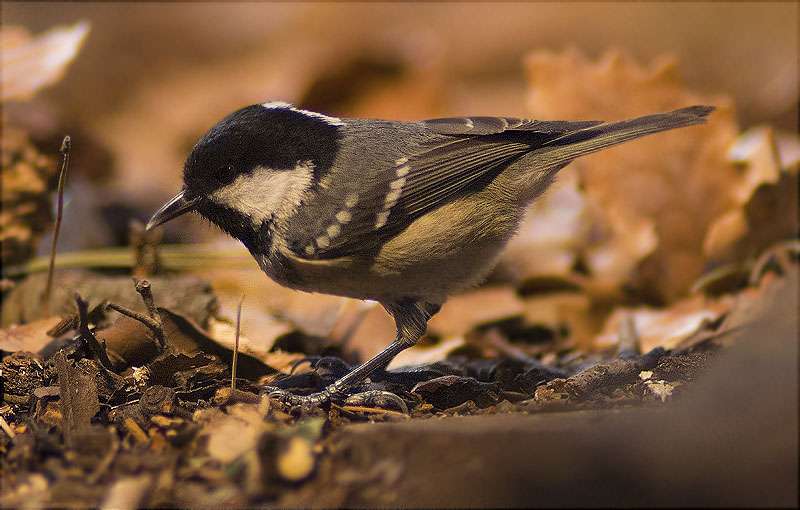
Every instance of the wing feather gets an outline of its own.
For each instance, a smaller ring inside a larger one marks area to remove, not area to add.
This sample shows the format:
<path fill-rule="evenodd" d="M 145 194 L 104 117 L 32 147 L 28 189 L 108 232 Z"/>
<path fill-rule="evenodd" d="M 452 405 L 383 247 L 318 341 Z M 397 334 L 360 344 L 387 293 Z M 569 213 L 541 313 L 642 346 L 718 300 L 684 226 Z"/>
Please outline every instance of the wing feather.
<path fill-rule="evenodd" d="M 452 200 L 463 193 L 478 190 L 487 184 L 506 167 L 520 157 L 567 133 L 597 125 L 599 122 L 554 122 L 498 117 L 468 117 L 427 120 L 421 123 L 429 133 L 428 140 L 409 155 L 382 169 L 375 170 L 365 189 L 358 189 L 359 183 L 345 183 L 357 198 L 351 206 L 342 206 L 343 189 L 327 190 L 331 196 L 321 196 L 317 199 L 341 205 L 339 210 L 330 211 L 331 224 L 322 224 L 320 218 L 304 217 L 302 211 L 313 209 L 319 213 L 321 208 L 302 208 L 291 231 L 294 238 L 289 247 L 297 256 L 313 260 L 338 258 L 376 249 L 403 230 L 416 218 Z"/>

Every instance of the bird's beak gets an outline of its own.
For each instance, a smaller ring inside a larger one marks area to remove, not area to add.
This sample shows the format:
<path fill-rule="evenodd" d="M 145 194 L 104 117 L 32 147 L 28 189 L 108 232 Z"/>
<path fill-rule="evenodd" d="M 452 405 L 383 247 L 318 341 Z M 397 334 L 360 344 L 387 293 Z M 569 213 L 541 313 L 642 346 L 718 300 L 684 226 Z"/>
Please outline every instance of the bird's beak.
<path fill-rule="evenodd" d="M 185 199 L 185 189 L 182 189 L 179 193 L 172 198 L 159 209 L 152 217 L 146 226 L 146 230 L 149 230 L 179 216 L 191 211 L 195 209 L 199 198 L 197 197 L 190 199 Z"/>

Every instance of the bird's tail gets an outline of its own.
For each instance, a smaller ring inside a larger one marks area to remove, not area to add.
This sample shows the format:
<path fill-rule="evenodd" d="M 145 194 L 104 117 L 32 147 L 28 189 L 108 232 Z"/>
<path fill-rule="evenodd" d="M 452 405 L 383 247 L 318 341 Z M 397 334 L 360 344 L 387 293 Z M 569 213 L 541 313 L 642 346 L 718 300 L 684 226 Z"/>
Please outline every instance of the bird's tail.
<path fill-rule="evenodd" d="M 659 114 L 649 115 L 617 122 L 600 124 L 571 132 L 552 140 L 545 145 L 551 149 L 548 155 L 548 160 L 557 165 L 563 165 L 576 158 L 619 144 L 644 136 L 672 129 L 705 123 L 708 115 L 717 108 L 710 106 L 693 106 L 673 111 Z"/>

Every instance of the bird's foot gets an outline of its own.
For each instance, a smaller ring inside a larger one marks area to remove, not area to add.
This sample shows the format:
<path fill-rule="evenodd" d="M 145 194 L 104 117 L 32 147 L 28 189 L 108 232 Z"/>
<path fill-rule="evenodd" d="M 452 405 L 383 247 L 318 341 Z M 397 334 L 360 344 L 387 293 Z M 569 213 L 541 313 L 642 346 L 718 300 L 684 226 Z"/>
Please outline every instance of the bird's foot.
<path fill-rule="evenodd" d="M 344 392 L 330 387 L 318 392 L 307 395 L 296 395 L 287 390 L 271 387 L 265 387 L 264 390 L 270 398 L 277 400 L 291 408 L 302 408 L 322 407 L 332 402 L 352 406 L 371 406 L 383 408 L 395 407 L 405 414 L 409 414 L 408 405 L 397 395 L 388 391 L 378 390 L 370 390 L 345 396 Z"/>
<path fill-rule="evenodd" d="M 332 392 L 327 388 L 321 391 L 307 395 L 296 395 L 287 390 L 269 386 L 263 389 L 263 392 L 267 394 L 270 398 L 274 399 L 290 407 L 321 407 L 333 401 L 343 401 L 345 397 L 341 394 Z"/>
<path fill-rule="evenodd" d="M 340 358 L 335 356 L 306 356 L 294 362 L 289 373 L 293 374 L 297 367 L 305 363 L 310 363 L 312 369 L 316 371 L 322 376 L 328 376 L 334 379 L 341 378 L 353 369 Z"/>
<path fill-rule="evenodd" d="M 383 408 L 390 407 L 392 404 L 405 414 L 409 414 L 408 408 L 404 400 L 396 394 L 387 391 L 379 390 L 370 390 L 351 395 L 345 399 L 344 404 L 352 406 L 363 406 L 367 407 L 371 406 Z"/>

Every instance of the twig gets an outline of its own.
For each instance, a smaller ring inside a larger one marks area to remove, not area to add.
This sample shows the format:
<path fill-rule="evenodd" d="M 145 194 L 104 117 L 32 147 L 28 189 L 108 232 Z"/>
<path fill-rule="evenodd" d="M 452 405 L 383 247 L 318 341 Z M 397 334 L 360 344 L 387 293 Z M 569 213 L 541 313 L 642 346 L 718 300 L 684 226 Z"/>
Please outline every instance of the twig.
<path fill-rule="evenodd" d="M 78 329 L 81 337 L 87 344 L 91 350 L 107 370 L 114 372 L 113 366 L 105 351 L 89 328 L 88 309 L 88 302 L 84 301 L 77 292 L 74 295 L 78 307 L 79 315 L 79 324 Z"/>
<path fill-rule="evenodd" d="M 240 336 L 241 314 L 242 305 L 244 300 L 245 296 L 243 295 L 237 306 L 237 318 L 235 332 L 235 344 L 233 353 L 232 364 L 232 368 L 231 389 L 234 390 L 236 389 L 236 378 L 238 357 L 239 341 Z"/>
<path fill-rule="evenodd" d="M 11 439 L 14 439 L 16 435 L 14 431 L 13 430 L 4 418 L 4 417 L 0 415 L 0 428 L 2 428 Z"/>
<path fill-rule="evenodd" d="M 108 303 L 106 308 L 111 309 L 140 322 L 152 331 L 160 349 L 164 350 L 166 346 L 165 336 L 159 312 L 155 305 L 151 290 L 151 285 L 149 281 L 144 279 L 141 280 L 134 277 L 135 289 L 141 296 L 148 311 L 148 314 L 143 314 L 114 303 Z"/>
<path fill-rule="evenodd" d="M 766 268 L 772 263 L 778 266 L 780 272 L 785 272 L 791 263 L 790 252 L 795 254 L 800 253 L 800 240 L 795 240 L 788 241 L 777 243 L 771 246 L 762 253 L 753 265 L 748 281 L 749 285 L 756 285 L 765 272 Z"/>
<path fill-rule="evenodd" d="M 56 248 L 58 238 L 63 215 L 63 199 L 66 177 L 69 164 L 71 145 L 71 138 L 67 135 L 63 139 L 60 151 L 62 155 L 62 165 L 59 177 L 58 186 L 56 215 L 49 262 L 48 278 L 43 299 L 42 308 L 43 317 L 49 317 L 49 305 L 53 280 Z"/>
<path fill-rule="evenodd" d="M 636 326 L 634 315 L 630 312 L 626 312 L 622 317 L 621 323 L 617 334 L 618 338 L 617 349 L 617 353 L 625 352 L 639 354 L 639 342 L 640 338 Z"/>
<path fill-rule="evenodd" d="M 529 362 L 534 359 L 521 349 L 513 345 L 503 338 L 499 331 L 495 326 L 487 331 L 483 338 L 490 346 L 498 350 L 498 352 L 510 358 Z"/>
<path fill-rule="evenodd" d="M 140 313 L 118 304 L 110 302 L 105 306 L 109 309 L 115 310 L 119 313 L 141 322 L 152 331 L 155 333 L 161 329 L 159 324 L 152 320 L 149 315 Z"/>
<path fill-rule="evenodd" d="M 165 348 L 166 343 L 161 321 L 161 317 L 155 305 L 151 289 L 151 285 L 149 281 L 145 279 L 139 279 L 134 277 L 133 279 L 136 291 L 140 294 L 147 308 L 149 317 L 156 328 L 150 328 L 152 329 L 161 348 Z"/>
<path fill-rule="evenodd" d="M 334 406 L 343 411 L 353 414 L 357 412 L 361 412 L 371 414 L 375 414 L 388 415 L 406 418 L 409 418 L 408 414 L 401 412 L 387 409 L 367 407 L 366 406 L 346 405 L 341 406 L 334 404 L 331 405 Z"/>
<path fill-rule="evenodd" d="M 145 278 L 158 272 L 161 266 L 158 247 L 159 242 L 163 236 L 163 229 L 156 229 L 147 231 L 143 222 L 133 217 L 128 224 L 129 228 L 128 241 L 129 246 L 133 249 L 133 276 L 141 278 Z"/>
<path fill-rule="evenodd" d="M 128 417 L 124 419 L 123 424 L 127 430 L 137 441 L 141 443 L 145 443 L 149 441 L 149 437 L 136 422 L 132 418 Z"/>

